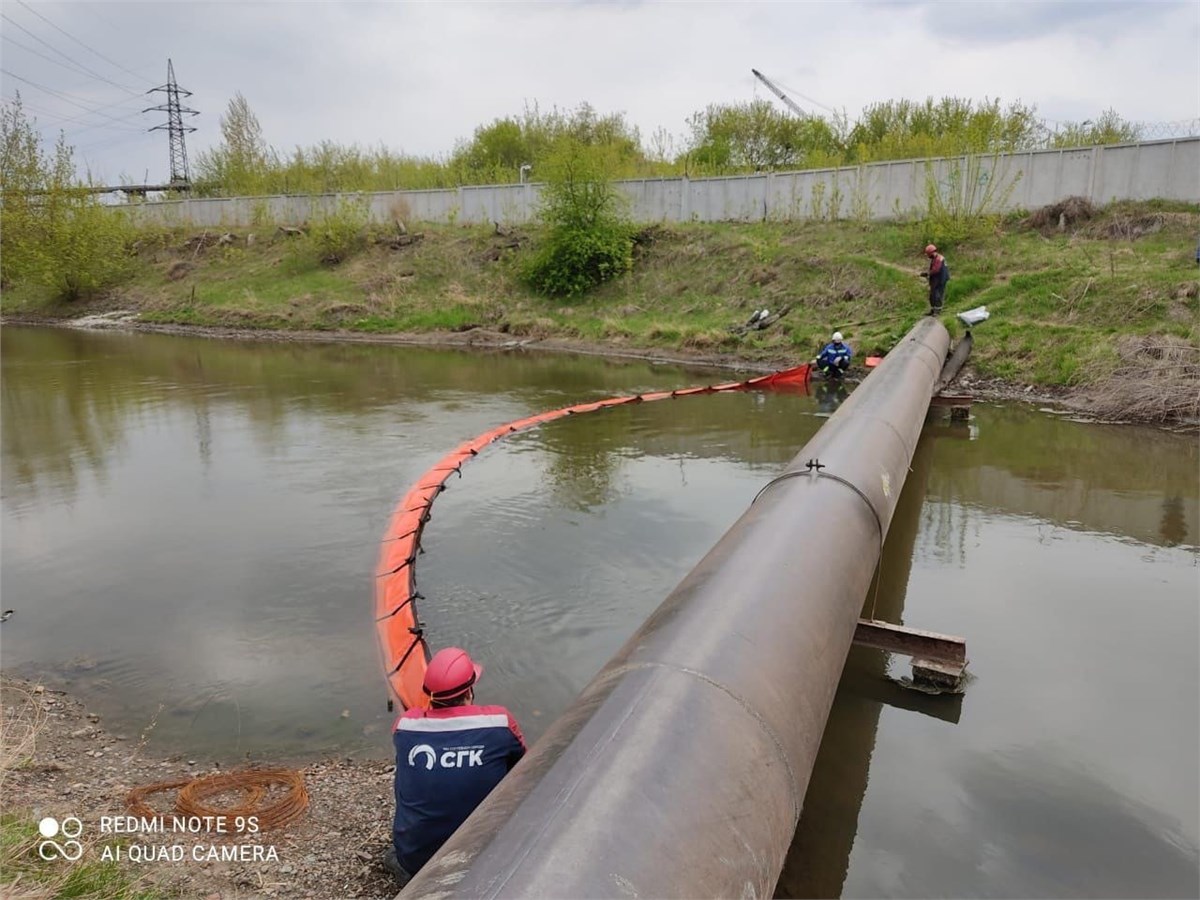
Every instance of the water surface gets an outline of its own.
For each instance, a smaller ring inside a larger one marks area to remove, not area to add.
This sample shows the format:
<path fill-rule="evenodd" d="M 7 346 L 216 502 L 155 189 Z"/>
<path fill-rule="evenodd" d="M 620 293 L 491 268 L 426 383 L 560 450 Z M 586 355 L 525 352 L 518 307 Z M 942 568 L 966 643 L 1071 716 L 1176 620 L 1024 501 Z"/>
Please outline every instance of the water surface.
<path fill-rule="evenodd" d="M 590 358 L 361 346 L 236 343 L 172 337 L 4 328 L 2 352 L 2 566 L 4 667 L 69 684 L 120 733 L 145 732 L 160 751 L 226 759 L 388 755 L 388 717 L 371 621 L 371 572 L 392 505 L 419 474 L 460 441 L 510 419 L 588 399 L 729 379 L 727 374 Z M 893 687 L 908 665 L 875 652 L 854 650 L 833 712 L 781 892 L 801 896 L 1197 896 L 1200 669 L 1197 635 L 1200 461 L 1194 439 L 1144 429 L 1083 425 L 1018 407 L 977 405 L 969 425 L 928 425 L 886 546 L 872 609 L 879 618 L 966 636 L 974 679 L 960 700 L 931 700 Z M 507 704 L 536 738 L 821 424 L 837 398 L 735 393 L 660 402 L 555 422 L 486 450 L 438 500 L 418 568 L 422 616 L 437 645 L 463 643 L 488 665 L 480 699 Z"/>

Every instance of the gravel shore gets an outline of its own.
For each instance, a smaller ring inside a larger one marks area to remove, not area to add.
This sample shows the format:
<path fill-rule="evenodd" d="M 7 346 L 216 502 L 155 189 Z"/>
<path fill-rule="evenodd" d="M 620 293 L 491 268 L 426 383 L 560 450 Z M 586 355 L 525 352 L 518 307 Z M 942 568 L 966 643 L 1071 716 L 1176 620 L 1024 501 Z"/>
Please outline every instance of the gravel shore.
<path fill-rule="evenodd" d="M 175 822 L 156 834 L 135 826 L 133 830 L 114 834 L 115 822 L 101 817 L 129 816 L 124 799 L 132 788 L 160 782 L 227 771 L 179 755 L 161 759 L 148 752 L 142 736 L 109 733 L 100 718 L 62 690 L 12 677 L 0 676 L 0 706 L 3 712 L 3 770 L 0 783 L 0 813 L 36 824 L 48 816 L 61 820 L 74 815 L 82 822 L 84 857 L 80 863 L 51 862 L 45 865 L 77 865 L 120 854 L 121 864 L 142 890 L 158 896 L 229 900 L 246 897 L 347 898 L 392 898 L 398 889 L 380 863 L 390 837 L 393 765 L 381 762 L 328 759 L 303 765 L 300 770 L 311 802 L 300 818 L 282 827 L 252 835 L 218 834 Z M 50 897 L 27 878 L 0 873 L 0 897 Z M 148 798 L 154 809 L 170 814 L 172 791 Z M 213 806 L 242 799 L 234 795 L 212 799 Z M 135 855 L 164 858 L 130 861 L 133 846 Z"/>

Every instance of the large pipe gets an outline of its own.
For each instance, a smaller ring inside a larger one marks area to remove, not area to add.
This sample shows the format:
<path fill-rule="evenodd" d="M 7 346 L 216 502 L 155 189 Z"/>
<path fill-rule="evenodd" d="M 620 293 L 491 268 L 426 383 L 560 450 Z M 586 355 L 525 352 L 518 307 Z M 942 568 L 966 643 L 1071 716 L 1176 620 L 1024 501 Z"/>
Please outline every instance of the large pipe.
<path fill-rule="evenodd" d="M 957 376 L 970 355 L 973 345 L 973 338 L 971 332 L 967 331 L 963 338 L 958 341 L 949 357 L 945 361 L 938 379 L 931 390 L 931 395 L 937 395 L 949 385 Z"/>
<path fill-rule="evenodd" d="M 925 318 L 916 325 L 680 584 L 402 893 L 409 897 L 770 897 L 796 827 L 812 767 L 860 612 L 949 344 L 948 332 L 935 318 Z"/>

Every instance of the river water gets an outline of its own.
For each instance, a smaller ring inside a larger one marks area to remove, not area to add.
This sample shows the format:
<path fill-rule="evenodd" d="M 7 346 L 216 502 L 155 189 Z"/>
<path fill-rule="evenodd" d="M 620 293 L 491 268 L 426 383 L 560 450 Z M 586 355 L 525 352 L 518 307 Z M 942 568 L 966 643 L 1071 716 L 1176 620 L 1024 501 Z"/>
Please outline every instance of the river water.
<path fill-rule="evenodd" d="M 111 731 L 145 737 L 160 752 L 226 760 L 389 755 L 389 719 L 371 619 L 373 563 L 393 504 L 412 481 L 452 446 L 503 421 L 589 399 L 728 380 L 729 374 L 599 358 L 350 345 L 296 345 L 5 327 L 2 340 L 2 543 L 3 663 L 6 670 L 66 685 L 101 714 Z M 1200 891 L 1200 631 L 1200 460 L 1195 439 L 1146 429 L 1077 423 L 1024 407 L 976 404 L 969 424 L 930 420 L 889 535 L 872 610 L 878 618 L 967 637 L 973 677 L 962 698 L 929 698 L 897 687 L 908 661 L 856 648 L 850 656 L 779 893 L 790 896 L 1196 896 Z M 823 422 L 837 397 L 747 393 L 678 399 L 561 420 L 487 449 L 437 501 L 418 565 L 421 611 L 435 645 L 464 644 L 487 665 L 479 699 L 507 704 L 535 739 Z"/>

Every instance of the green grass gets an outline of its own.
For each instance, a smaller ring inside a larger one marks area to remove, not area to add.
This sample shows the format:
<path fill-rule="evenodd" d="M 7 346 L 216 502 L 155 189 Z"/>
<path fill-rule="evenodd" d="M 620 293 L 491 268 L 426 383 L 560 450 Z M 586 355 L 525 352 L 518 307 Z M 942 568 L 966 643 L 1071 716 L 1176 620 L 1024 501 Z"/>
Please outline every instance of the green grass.
<path fill-rule="evenodd" d="M 145 887 L 127 870 L 116 862 L 99 860 L 96 847 L 86 848 L 84 858 L 77 862 L 69 862 L 59 859 L 48 861 L 41 859 L 37 850 L 40 839 L 37 823 L 31 813 L 21 814 L 7 812 L 0 815 L 0 894 L 8 895 L 3 887 L 16 887 L 19 896 L 29 895 L 86 900 L 155 900 L 162 895 Z"/>
<path fill-rule="evenodd" d="M 617 346 L 710 352 L 775 363 L 810 358 L 835 328 L 844 332 L 860 357 L 889 349 L 926 309 L 927 285 L 917 275 L 926 265 L 920 248 L 939 237 L 914 223 L 774 222 L 663 225 L 638 249 L 634 271 L 569 304 L 538 297 L 521 284 L 517 272 L 536 245 L 539 231 L 531 226 L 501 237 L 490 227 L 424 226 L 425 240 L 396 250 L 375 244 L 336 267 L 321 266 L 303 243 L 261 230 L 249 248 L 242 230 L 236 247 L 197 250 L 184 244 L 196 231 L 172 233 L 144 239 L 136 275 L 102 305 L 138 309 L 145 320 L 200 325 L 371 332 L 450 332 L 481 328 L 525 338 L 565 338 Z M 1200 211 L 1190 205 L 1121 203 L 1072 232 L 1043 235 L 1012 218 L 982 236 L 960 240 L 946 253 L 953 277 L 947 288 L 945 321 L 953 327 L 952 313 L 986 303 L 993 318 L 977 329 L 972 365 L 983 375 L 1050 385 L 1080 385 L 1103 378 L 1117 367 L 1124 336 L 1164 335 L 1200 344 L 1194 253 Z M 73 314 L 91 307 L 61 304 L 18 286 L 3 292 L 4 313 Z M 766 331 L 737 334 L 733 329 L 762 307 L 787 313 Z M 1158 227 L 1133 239 L 1114 237 L 1124 222 L 1158 221 Z"/>

